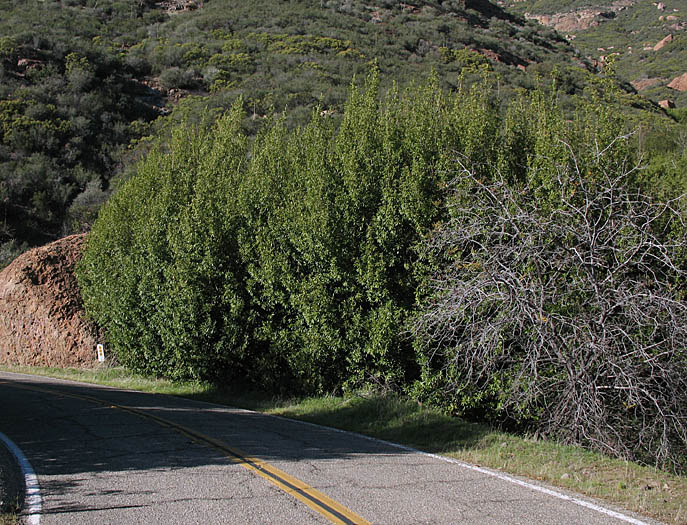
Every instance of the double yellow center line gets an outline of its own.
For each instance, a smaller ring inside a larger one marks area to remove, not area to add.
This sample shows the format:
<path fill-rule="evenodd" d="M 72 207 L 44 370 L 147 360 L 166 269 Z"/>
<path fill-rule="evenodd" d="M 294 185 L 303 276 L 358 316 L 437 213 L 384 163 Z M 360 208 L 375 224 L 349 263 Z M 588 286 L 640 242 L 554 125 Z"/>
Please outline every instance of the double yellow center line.
<path fill-rule="evenodd" d="M 4 385 L 16 388 L 21 388 L 58 396 L 74 398 L 87 401 L 136 415 L 173 430 L 187 437 L 196 443 L 216 449 L 233 462 L 250 470 L 272 483 L 286 493 L 297 499 L 335 524 L 357 525 L 369 525 L 369 522 L 319 491 L 296 478 L 258 458 L 254 458 L 239 450 L 219 440 L 203 434 L 194 430 L 136 408 L 115 404 L 91 396 L 69 393 L 62 391 L 4 381 L 0 381 Z"/>

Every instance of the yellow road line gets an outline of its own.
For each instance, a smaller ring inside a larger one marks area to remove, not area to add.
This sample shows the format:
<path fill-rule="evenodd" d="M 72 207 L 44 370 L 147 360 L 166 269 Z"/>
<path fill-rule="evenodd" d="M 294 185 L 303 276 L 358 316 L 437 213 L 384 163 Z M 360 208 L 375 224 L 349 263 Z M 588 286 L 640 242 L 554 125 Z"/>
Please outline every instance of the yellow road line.
<path fill-rule="evenodd" d="M 222 453 L 233 462 L 247 468 L 275 485 L 286 493 L 299 500 L 313 510 L 329 519 L 333 523 L 340 524 L 371 525 L 368 521 L 353 512 L 324 494 L 296 478 L 258 458 L 251 457 L 238 449 L 232 447 L 221 441 L 191 429 L 155 415 L 149 414 L 137 408 L 114 404 L 94 397 L 27 385 L 21 385 L 5 381 L 0 382 L 8 386 L 79 399 L 91 402 L 130 413 L 155 422 L 160 425 L 179 432 L 197 443 L 214 448 Z"/>

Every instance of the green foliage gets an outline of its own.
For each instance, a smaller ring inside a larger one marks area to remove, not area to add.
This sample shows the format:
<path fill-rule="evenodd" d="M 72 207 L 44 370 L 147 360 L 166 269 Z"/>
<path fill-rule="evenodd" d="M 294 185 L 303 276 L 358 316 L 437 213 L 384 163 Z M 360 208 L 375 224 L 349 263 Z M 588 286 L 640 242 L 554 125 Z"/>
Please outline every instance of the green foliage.
<path fill-rule="evenodd" d="M 599 313 L 591 290 L 582 286 L 587 266 L 569 263 L 582 247 L 564 248 L 581 234 L 573 220 L 548 229 L 558 215 L 594 203 L 583 224 L 617 224 L 608 214 L 632 210 L 628 189 L 650 188 L 655 197 L 674 193 L 680 162 L 676 147 L 648 151 L 616 109 L 624 93 L 592 83 L 572 115 L 562 109 L 556 85 L 518 94 L 510 103 L 498 99 L 499 81 L 481 70 L 478 82 L 462 82 L 471 71 L 464 71 L 454 92 L 443 91 L 437 74 L 419 85 L 380 92 L 380 72 L 374 68 L 362 88 L 354 82 L 340 119 L 320 106 L 311 112 L 307 125 L 292 128 L 284 114 L 267 117 L 254 138 L 248 139 L 243 99 L 236 99 L 230 113 L 213 123 L 209 115 L 174 127 L 168 145 L 158 145 L 103 208 L 93 228 L 78 274 L 86 307 L 93 318 L 105 328 L 121 362 L 143 373 L 173 378 L 209 379 L 218 382 L 248 381 L 272 392 L 334 393 L 368 384 L 412 389 L 417 397 L 472 417 L 537 426 L 554 401 L 528 386 L 523 342 L 538 340 L 531 326 L 499 311 L 499 300 L 478 300 L 465 317 L 474 320 L 497 318 L 498 336 L 456 344 L 460 329 L 433 346 L 420 336 L 414 343 L 407 334 L 409 324 L 432 300 L 438 270 L 449 268 L 449 277 L 482 275 L 490 254 L 484 243 L 518 238 L 518 230 L 528 238 L 512 244 L 519 250 L 541 248 L 567 254 L 566 264 L 557 265 L 553 257 L 507 259 L 515 265 L 514 283 L 530 283 L 561 297 L 552 303 L 524 302 L 542 308 L 528 317 L 549 330 L 549 319 L 586 319 Z M 644 282 L 625 257 L 640 239 L 633 224 L 621 221 L 604 262 L 621 264 L 623 282 Z M 440 251 L 429 248 L 434 239 L 455 235 L 449 225 L 470 219 L 480 227 L 467 244 Z M 557 345 L 554 332 L 546 355 L 566 355 L 569 368 L 595 361 L 587 345 Z M 463 373 L 460 356 L 485 347 L 491 352 L 488 372 L 475 377 Z M 566 365 L 552 358 L 536 368 L 535 376 L 554 386 L 566 377 Z M 619 207 L 605 210 L 601 197 L 610 176 L 624 192 Z M 607 448 L 626 453 L 633 426 L 618 416 L 622 437 Z M 494 234 L 487 227 L 495 221 L 495 208 L 515 218 Z M 660 218 L 651 227 L 677 239 L 682 231 Z M 647 342 L 652 336 L 644 325 L 634 323 L 633 341 Z M 663 459 L 674 451 L 675 436 L 660 436 Z M 607 413 L 622 413 L 622 402 L 612 397 Z M 508 199 L 500 200 L 487 191 L 508 188 Z M 489 194 L 494 209 L 483 206 L 477 196 Z M 584 443 L 582 433 L 559 434 Z M 643 154 L 649 169 L 634 168 Z M 468 170 L 473 178 L 469 182 L 457 175 Z M 652 381 L 640 366 L 640 380 Z"/>
<path fill-rule="evenodd" d="M 92 68 L 88 61 L 87 57 L 81 56 L 77 53 L 72 52 L 65 56 L 65 71 L 68 76 L 74 72 L 78 70 L 87 71 L 91 70 Z"/>
<path fill-rule="evenodd" d="M 463 68 L 477 68 L 480 66 L 489 64 L 488 59 L 483 55 L 470 49 L 453 49 L 442 47 L 440 50 L 442 60 L 447 63 L 456 62 Z"/>
<path fill-rule="evenodd" d="M 485 67 L 499 74 L 501 96 L 511 96 L 513 86 L 530 87 L 531 81 L 515 65 L 546 69 L 551 62 L 571 68 L 568 95 L 582 90 L 573 49 L 554 33 L 537 34 L 531 23 L 508 14 L 489 2 L 479 2 L 466 9 L 463 2 L 422 3 L 414 7 L 391 2 L 375 5 L 363 0 L 322 2 L 206 2 L 197 10 L 169 15 L 161 2 L 25 2 L 6 0 L 0 25 L 0 103 L 18 104 L 11 114 L 3 107 L 3 142 L 0 146 L 0 182 L 11 197 L 0 205 L 12 226 L 10 237 L 38 244 L 70 230 L 75 223 L 87 228 L 84 214 L 76 222 L 69 209 L 76 196 L 87 191 L 91 182 L 106 191 L 112 178 L 131 172 L 131 160 L 145 155 L 151 141 L 139 142 L 141 128 L 131 122 L 150 122 L 159 115 L 171 113 L 168 125 L 160 121 L 144 130 L 144 135 L 167 141 L 169 129 L 209 107 L 211 115 L 220 114 L 242 94 L 248 116 L 243 125 L 253 135 L 273 109 L 286 110 L 286 127 L 307 124 L 312 109 L 319 106 L 337 121 L 342 116 L 348 83 L 354 75 L 364 73 L 372 61 L 379 66 L 381 93 L 392 88 L 392 79 L 402 85 L 435 71 L 440 85 L 453 89 L 479 81 Z M 32 192 L 21 178 L 22 164 L 34 154 L 48 155 L 56 179 L 38 184 Z"/>
<path fill-rule="evenodd" d="M 123 363 L 135 370 L 171 377 L 213 377 L 227 370 L 240 374 L 242 331 L 246 329 L 239 284 L 241 278 L 236 269 L 236 250 L 228 236 L 232 234 L 235 219 L 232 215 L 240 165 L 245 161 L 245 141 L 237 128 L 242 114 L 238 108 L 214 127 L 211 141 L 208 130 L 179 129 L 173 136 L 169 154 L 153 152 L 139 168 L 139 175 L 128 182 L 103 208 L 98 224 L 112 224 L 112 228 L 95 228 L 89 240 L 89 251 L 82 264 L 84 279 L 84 298 L 98 314 L 99 321 L 109 328 L 109 335 Z M 98 282 L 86 280 L 105 277 L 95 269 L 110 274 L 106 280 Z"/>
<path fill-rule="evenodd" d="M 0 37 L 0 58 L 7 58 L 11 57 L 14 53 L 16 48 L 16 44 L 13 38 L 8 36 Z"/>
<path fill-rule="evenodd" d="M 53 2 L 5 2 L 0 27 L 0 153 L 0 213 L 5 224 L 0 239 L 15 246 L 39 244 L 68 232 L 87 229 L 95 211 L 85 212 L 85 208 L 68 211 L 74 199 L 90 187 L 105 189 L 121 161 L 121 152 L 130 139 L 136 138 L 135 128 L 128 126 L 132 120 L 150 120 L 156 113 L 136 98 L 136 88 L 122 59 L 121 51 L 111 38 L 130 29 L 131 8 L 127 4 L 112 4 L 101 8 Z M 136 25 L 146 25 L 151 21 L 144 16 Z"/>
<path fill-rule="evenodd" d="M 139 370 L 170 377 L 229 378 L 237 374 L 275 390 L 292 389 L 307 392 L 327 392 L 370 381 L 402 385 L 416 373 L 413 349 L 401 333 L 414 301 L 416 278 L 414 268 L 415 248 L 426 231 L 442 216 L 440 195 L 454 151 L 464 145 L 477 156 L 494 150 L 496 142 L 488 131 L 495 123 L 496 111 L 475 88 L 470 95 L 478 106 L 447 99 L 433 79 L 429 84 L 403 91 L 393 90 L 380 103 L 376 72 L 361 89 L 354 86 L 338 130 L 326 112 L 316 110 L 307 126 L 289 132 L 281 118 L 270 122 L 250 144 L 241 132 L 240 100 L 230 115 L 211 128 L 183 126 L 175 131 L 168 153 L 154 152 L 139 166 L 138 173 L 104 207 L 94 227 L 79 273 L 85 302 L 93 317 L 106 328 L 122 362 Z"/>

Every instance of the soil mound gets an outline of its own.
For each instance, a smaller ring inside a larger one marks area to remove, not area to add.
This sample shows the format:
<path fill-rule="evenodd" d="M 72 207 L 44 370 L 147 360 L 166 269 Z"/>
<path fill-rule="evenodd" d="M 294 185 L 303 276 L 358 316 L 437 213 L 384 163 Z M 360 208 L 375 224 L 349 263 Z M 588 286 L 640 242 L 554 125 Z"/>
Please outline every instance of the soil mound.
<path fill-rule="evenodd" d="M 0 363 L 8 365 L 23 365 L 69 367 L 93 366 L 97 361 L 96 344 L 102 341 L 102 334 L 93 324 L 86 320 L 74 270 L 76 263 L 80 260 L 84 246 L 85 233 L 66 237 L 45 246 L 33 249 L 21 255 L 0 272 Z"/>

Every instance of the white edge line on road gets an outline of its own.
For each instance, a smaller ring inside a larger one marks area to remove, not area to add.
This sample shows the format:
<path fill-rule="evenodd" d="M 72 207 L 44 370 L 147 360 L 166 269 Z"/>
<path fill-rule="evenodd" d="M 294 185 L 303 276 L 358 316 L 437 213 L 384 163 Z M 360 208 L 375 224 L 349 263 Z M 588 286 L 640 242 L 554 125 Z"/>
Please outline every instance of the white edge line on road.
<path fill-rule="evenodd" d="M 342 434 L 354 435 L 363 439 L 409 452 L 418 454 L 452 464 L 515 484 L 589 509 L 619 520 L 635 525 L 651 525 L 650 523 L 596 504 L 546 487 L 522 480 L 504 473 L 470 464 L 456 459 L 427 452 L 404 445 L 376 438 L 355 432 L 343 430 L 318 424 L 255 411 L 246 409 L 197 400 L 190 400 L 194 403 L 211 406 L 222 409 L 229 409 L 244 412 L 258 414 L 270 418 L 275 418 L 292 423 L 305 425 Z M 187 398 L 180 398 L 189 401 Z"/>
<path fill-rule="evenodd" d="M 15 457 L 21 469 L 25 481 L 26 491 L 25 500 L 26 516 L 27 522 L 31 525 L 40 525 L 40 516 L 42 509 L 42 501 L 40 492 L 40 488 L 37 477 L 29 461 L 19 447 L 4 434 L 0 431 L 0 438 Z"/>
<path fill-rule="evenodd" d="M 211 406 L 222 409 L 228 409 L 251 413 L 326 430 L 333 431 L 337 433 L 354 435 L 366 440 L 432 458 L 449 463 L 521 486 L 550 496 L 559 499 L 564 500 L 634 525 L 652 525 L 649 523 L 576 497 L 567 495 L 561 492 L 516 478 L 507 474 L 474 465 L 452 458 L 419 450 L 408 446 L 383 440 L 355 432 L 348 431 L 304 421 L 264 413 L 246 409 L 197 400 L 191 400 L 187 398 L 179 398 L 198 404 Z M 98 386 L 102 388 L 116 390 L 128 390 L 89 383 L 71 381 L 57 378 L 57 382 L 74 383 L 79 383 L 85 386 Z M 45 376 L 39 376 L 14 373 L 16 375 L 26 375 L 32 378 Z M 145 393 L 134 390 L 127 391 Z M 169 397 L 179 397 L 173 395 Z"/>
<path fill-rule="evenodd" d="M 461 467 L 494 477 L 556 498 L 570 502 L 634 525 L 651 525 L 648 523 L 607 508 L 595 504 L 536 484 L 527 482 L 498 471 L 491 470 L 448 457 L 426 452 L 407 446 L 352 432 L 298 420 L 267 414 L 262 414 L 270 417 L 298 423 L 343 434 L 352 434 L 367 440 L 436 459 L 445 462 L 455 464 Z"/>
<path fill-rule="evenodd" d="M 259 414 L 263 416 L 278 419 L 292 423 L 305 425 L 342 434 L 354 435 L 363 439 L 409 452 L 418 454 L 452 464 L 493 477 L 569 502 L 634 525 L 651 525 L 650 523 L 604 507 L 583 499 L 568 495 L 546 487 L 522 480 L 504 473 L 470 464 L 456 459 L 427 452 L 404 445 L 376 438 L 355 432 L 343 430 L 318 424 L 255 411 L 246 409 L 197 400 L 190 400 L 195 403 L 212 406 L 222 409 L 229 409 L 243 412 Z"/>

